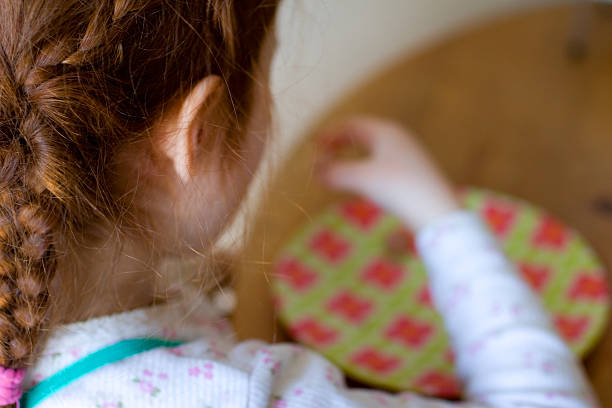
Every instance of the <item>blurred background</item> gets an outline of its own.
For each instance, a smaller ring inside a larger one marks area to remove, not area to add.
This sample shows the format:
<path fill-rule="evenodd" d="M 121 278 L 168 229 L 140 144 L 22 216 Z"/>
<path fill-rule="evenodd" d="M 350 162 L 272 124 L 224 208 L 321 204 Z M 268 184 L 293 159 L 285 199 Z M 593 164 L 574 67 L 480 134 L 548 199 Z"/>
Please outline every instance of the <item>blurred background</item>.
<path fill-rule="evenodd" d="M 277 27 L 279 46 L 272 69 L 272 89 L 275 100 L 275 130 L 267 155 L 245 207 L 220 245 L 226 247 L 245 247 L 236 284 L 239 302 L 234 318 L 240 338 L 255 337 L 276 341 L 286 339 L 274 318 L 268 274 L 276 253 L 297 228 L 338 197 L 322 189 L 312 176 L 313 136 L 323 125 L 351 113 L 372 113 L 396 119 L 415 131 L 454 183 L 489 188 L 519 197 L 545 209 L 582 233 L 609 269 L 612 265 L 612 66 L 612 7 L 604 2 L 531 0 L 460 0 L 408 0 L 283 0 Z M 604 406 L 612 406 L 612 334 L 610 329 L 587 360 L 588 372 Z"/>

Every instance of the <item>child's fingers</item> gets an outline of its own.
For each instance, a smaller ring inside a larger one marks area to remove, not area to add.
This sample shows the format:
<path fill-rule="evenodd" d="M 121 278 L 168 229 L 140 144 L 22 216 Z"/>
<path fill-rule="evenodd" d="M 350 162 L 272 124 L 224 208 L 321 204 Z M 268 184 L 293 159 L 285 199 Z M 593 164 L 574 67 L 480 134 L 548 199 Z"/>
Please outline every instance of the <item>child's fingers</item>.
<path fill-rule="evenodd" d="M 325 130 L 320 134 L 318 139 L 321 150 L 332 152 L 336 152 L 343 149 L 351 147 L 364 148 L 370 150 L 374 148 L 374 140 L 373 135 L 369 127 L 365 126 L 364 120 L 360 119 L 349 119 L 333 126 Z"/>
<path fill-rule="evenodd" d="M 321 164 L 318 173 L 324 184 L 333 189 L 351 191 L 351 192 L 364 194 L 367 189 L 367 182 L 369 171 L 369 166 L 362 162 L 354 162 L 346 161 L 344 162 L 332 162 Z"/>
<path fill-rule="evenodd" d="M 324 183 L 330 185 L 330 187 L 343 188 L 339 185 L 337 185 L 332 181 L 328 182 L 328 172 L 332 169 L 336 168 L 343 162 L 347 162 L 347 167 L 351 163 L 360 161 L 371 153 L 370 147 L 372 144 L 371 137 L 365 132 L 353 121 L 345 121 L 325 130 L 318 136 L 317 141 L 315 159 L 315 170 Z"/>

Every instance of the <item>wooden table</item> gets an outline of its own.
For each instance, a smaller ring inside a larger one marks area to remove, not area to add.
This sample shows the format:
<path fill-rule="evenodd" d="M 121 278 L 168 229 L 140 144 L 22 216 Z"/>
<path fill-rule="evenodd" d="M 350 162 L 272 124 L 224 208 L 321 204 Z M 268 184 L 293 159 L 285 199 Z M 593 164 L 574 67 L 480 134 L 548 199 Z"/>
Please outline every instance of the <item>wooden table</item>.
<path fill-rule="evenodd" d="M 349 113 L 365 112 L 394 118 L 415 130 L 452 180 L 459 184 L 471 184 L 509 193 L 543 207 L 584 234 L 608 267 L 612 269 L 612 16 L 599 12 L 593 21 L 588 56 L 579 62 L 567 58 L 566 48 L 572 22 L 572 8 L 558 7 L 506 18 L 449 38 L 417 55 L 412 55 L 364 85 L 346 98 L 312 133 L 323 124 Z M 276 323 L 268 289 L 269 266 L 279 248 L 296 229 L 337 197 L 319 187 L 312 175 L 312 138 L 308 138 L 279 169 L 277 178 L 270 184 L 265 204 L 257 211 L 237 283 L 239 304 L 234 320 L 241 338 L 257 337 L 272 341 L 284 340 L 285 336 Z M 612 405 L 612 331 L 608 329 L 603 340 L 586 361 L 587 369 L 604 407 Z"/>

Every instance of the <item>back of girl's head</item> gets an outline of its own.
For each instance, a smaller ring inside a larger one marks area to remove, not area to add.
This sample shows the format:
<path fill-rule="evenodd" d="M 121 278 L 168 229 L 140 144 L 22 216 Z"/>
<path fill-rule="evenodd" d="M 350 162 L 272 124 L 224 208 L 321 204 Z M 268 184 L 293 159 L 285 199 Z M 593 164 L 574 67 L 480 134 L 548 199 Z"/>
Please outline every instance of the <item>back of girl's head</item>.
<path fill-rule="evenodd" d="M 130 195 L 118 197 L 113 187 L 115 153 L 123 146 L 136 145 L 145 138 L 153 123 L 200 80 L 210 74 L 224 78 L 228 123 L 224 136 L 228 144 L 238 143 L 240 125 L 248 111 L 251 74 L 265 31 L 273 17 L 277 1 L 241 0 L 61 0 L 0 0 L 0 366 L 21 368 L 29 363 L 49 320 L 49 285 L 62 258 L 87 231 L 95 231 L 95 225 L 105 222 L 120 223 L 129 205 Z"/>

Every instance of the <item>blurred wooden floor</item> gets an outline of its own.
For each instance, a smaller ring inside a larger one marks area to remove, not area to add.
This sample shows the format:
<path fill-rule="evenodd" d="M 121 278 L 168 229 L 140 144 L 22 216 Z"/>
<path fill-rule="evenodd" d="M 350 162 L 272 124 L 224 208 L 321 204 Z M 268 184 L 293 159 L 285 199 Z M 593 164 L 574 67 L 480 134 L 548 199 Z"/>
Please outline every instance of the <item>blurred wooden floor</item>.
<path fill-rule="evenodd" d="M 572 10 L 566 6 L 506 18 L 452 37 L 402 61 L 347 97 L 329 116 L 326 122 L 350 113 L 365 112 L 394 118 L 415 130 L 455 183 L 476 185 L 507 192 L 542 206 L 583 233 L 607 265 L 612 270 L 612 12 L 600 9 L 594 17 L 588 43 L 588 55 L 582 61 L 571 61 L 567 55 L 567 43 L 572 23 Z M 266 274 L 277 250 L 294 231 L 325 205 L 334 200 L 334 196 L 320 188 L 311 175 L 313 154 L 311 140 L 307 139 L 278 171 L 279 177 L 271 183 L 266 203 L 258 212 L 238 282 L 239 304 L 234 320 L 241 338 L 257 337 L 273 341 L 285 338 L 274 320 Z M 588 371 L 604 407 L 612 407 L 612 330 L 608 329 L 604 339 L 587 360 Z"/>

